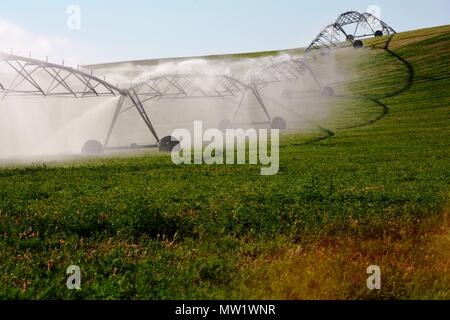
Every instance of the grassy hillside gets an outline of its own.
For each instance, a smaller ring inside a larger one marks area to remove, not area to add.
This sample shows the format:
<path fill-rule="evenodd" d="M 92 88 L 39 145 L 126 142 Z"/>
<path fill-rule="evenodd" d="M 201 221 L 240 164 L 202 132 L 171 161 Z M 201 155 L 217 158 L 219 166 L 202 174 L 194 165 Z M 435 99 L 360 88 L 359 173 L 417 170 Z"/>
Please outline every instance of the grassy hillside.
<path fill-rule="evenodd" d="M 336 97 L 332 97 L 341 111 L 334 120 L 319 124 L 325 129 L 313 137 L 299 134 L 283 136 L 280 156 L 281 172 L 273 177 L 259 176 L 259 166 L 174 166 L 168 155 L 139 155 L 127 157 L 106 158 L 40 165 L 5 166 L 0 168 L 0 298 L 132 298 L 137 299 L 208 298 L 285 298 L 290 299 L 323 298 L 353 299 L 358 298 L 390 299 L 427 298 L 450 299 L 450 225 L 449 212 L 450 152 L 450 55 L 450 26 L 437 28 L 399 34 L 393 37 L 367 40 L 365 49 L 348 56 L 343 54 L 336 57 L 344 69 L 351 68 L 359 76 L 344 89 L 335 83 Z M 66 289 L 66 268 L 73 263 L 82 268 L 82 291 L 74 292 Z M 369 291 L 366 287 L 366 267 L 374 264 L 382 267 L 382 291 Z"/>

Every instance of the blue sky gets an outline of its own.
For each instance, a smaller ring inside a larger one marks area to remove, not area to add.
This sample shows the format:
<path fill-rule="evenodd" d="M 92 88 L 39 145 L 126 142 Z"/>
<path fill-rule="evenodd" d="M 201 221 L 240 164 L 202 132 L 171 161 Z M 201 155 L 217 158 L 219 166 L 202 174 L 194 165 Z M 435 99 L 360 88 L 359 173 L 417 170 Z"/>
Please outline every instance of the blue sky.
<path fill-rule="evenodd" d="M 407 0 L 375 0 L 371 1 L 343 0 L 339 1 L 323 0 L 302 1 L 298 0 L 107 0 L 42 0 L 36 1 L 16 0 L 0 2 L 0 19 L 20 28 L 16 33 L 22 37 L 20 49 L 27 50 L 27 41 L 32 50 L 37 45 L 32 43 L 34 39 L 41 38 L 40 47 L 47 47 L 41 41 L 57 42 L 50 47 L 56 51 L 55 56 L 66 54 L 76 55 L 78 51 L 83 63 L 92 63 L 139 59 L 257 51 L 301 47 L 307 45 L 323 26 L 331 22 L 343 11 L 352 10 L 364 11 L 371 5 L 378 5 L 381 9 L 382 19 L 399 31 L 450 24 L 450 0 L 411 1 Z M 81 30 L 70 31 L 66 26 L 67 15 L 66 8 L 73 3 L 81 8 Z M 0 50 L 5 51 L 10 49 L 4 45 L 16 45 L 15 42 L 2 41 L 2 33 L 0 29 Z M 61 49 L 66 43 L 69 49 L 65 51 Z M 3 28 L 3 35 L 12 33 Z"/>

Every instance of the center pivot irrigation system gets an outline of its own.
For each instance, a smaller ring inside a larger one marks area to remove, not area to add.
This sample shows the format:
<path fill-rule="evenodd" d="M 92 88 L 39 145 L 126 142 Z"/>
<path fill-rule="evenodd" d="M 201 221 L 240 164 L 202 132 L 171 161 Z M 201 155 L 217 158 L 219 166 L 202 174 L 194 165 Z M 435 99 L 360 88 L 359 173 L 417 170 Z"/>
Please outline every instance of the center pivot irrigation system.
<path fill-rule="evenodd" d="M 323 86 L 310 66 L 322 56 L 329 54 L 331 50 L 344 46 L 348 41 L 356 48 L 363 48 L 363 43 L 361 39 L 394 34 L 394 30 L 381 20 L 368 13 L 350 11 L 340 15 L 335 22 L 325 27 L 312 42 L 301 58 L 290 58 L 285 61 L 272 63 L 254 71 L 247 84 L 235 78 L 224 75 L 192 74 L 174 74 L 154 76 L 126 89 L 115 86 L 89 72 L 57 64 L 12 54 L 0 53 L 0 62 L 16 75 L 9 83 L 3 83 L 4 79 L 0 79 L 0 90 L 3 99 L 14 96 L 37 97 L 61 97 L 83 99 L 97 97 L 120 97 L 103 144 L 95 140 L 86 141 L 82 149 L 82 153 L 93 154 L 103 153 L 105 149 L 159 148 L 160 151 L 170 151 L 179 143 L 169 136 L 160 138 L 143 103 L 158 100 L 203 99 L 215 99 L 234 98 L 238 106 L 232 120 L 222 120 L 218 127 L 223 130 L 237 125 L 236 118 L 246 96 L 253 95 L 268 121 L 250 123 L 250 125 L 268 125 L 275 129 L 286 129 L 286 123 L 284 118 L 271 116 L 260 93 L 265 88 L 277 83 L 298 81 L 310 76 L 325 97 L 334 95 L 333 88 Z M 132 109 L 136 109 L 155 140 L 156 144 L 140 146 L 134 144 L 126 147 L 109 147 L 110 137 L 121 114 Z M 292 94 L 286 90 L 281 94 L 287 98 Z"/>

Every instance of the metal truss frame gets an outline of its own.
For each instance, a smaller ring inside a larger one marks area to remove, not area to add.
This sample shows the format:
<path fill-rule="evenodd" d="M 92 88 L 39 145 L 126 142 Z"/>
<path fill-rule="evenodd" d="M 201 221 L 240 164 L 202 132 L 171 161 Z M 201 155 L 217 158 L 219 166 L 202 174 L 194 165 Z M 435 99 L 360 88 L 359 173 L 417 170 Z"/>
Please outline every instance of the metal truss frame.
<path fill-rule="evenodd" d="M 23 96 L 66 97 L 78 98 L 106 96 L 114 96 L 123 94 L 122 90 L 99 78 L 90 73 L 69 67 L 12 54 L 0 53 L 0 61 L 4 63 L 12 70 L 16 73 L 15 77 L 8 85 L 0 80 L 0 89 L 4 91 L 3 98 L 7 96 Z"/>
<path fill-rule="evenodd" d="M 340 15 L 335 22 L 325 27 L 314 39 L 305 51 L 305 58 L 308 59 L 316 60 L 321 56 L 326 55 L 333 49 L 339 46 L 345 41 L 349 41 L 353 44 L 359 39 L 375 36 L 379 36 L 395 34 L 395 30 L 383 21 L 369 13 L 361 13 L 354 11 L 349 11 Z M 352 34 L 344 30 L 350 26 L 356 26 Z M 361 31 L 362 27 L 370 33 L 362 33 Z"/>

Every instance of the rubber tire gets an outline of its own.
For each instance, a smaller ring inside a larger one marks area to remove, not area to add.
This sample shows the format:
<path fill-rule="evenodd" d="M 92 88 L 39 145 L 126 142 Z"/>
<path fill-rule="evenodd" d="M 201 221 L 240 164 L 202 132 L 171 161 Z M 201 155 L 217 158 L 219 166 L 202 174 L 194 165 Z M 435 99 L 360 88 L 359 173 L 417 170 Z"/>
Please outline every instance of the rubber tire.
<path fill-rule="evenodd" d="M 334 94 L 334 92 L 333 88 L 329 87 L 324 87 L 322 90 L 322 95 L 326 97 L 332 97 Z"/>
<path fill-rule="evenodd" d="M 364 45 L 362 41 L 360 40 L 355 40 L 353 43 L 354 48 L 359 49 L 364 47 Z"/>
<path fill-rule="evenodd" d="M 379 30 L 375 32 L 374 36 L 377 37 L 382 37 L 383 36 L 383 32 Z"/>
<path fill-rule="evenodd" d="M 287 127 L 286 121 L 281 117 L 276 117 L 272 120 L 271 125 L 271 127 L 272 129 L 285 130 Z"/>
<path fill-rule="evenodd" d="M 172 152 L 175 148 L 179 146 L 180 142 L 175 138 L 171 136 L 167 136 L 163 138 L 162 138 L 159 143 L 159 151 L 162 152 Z"/>
<path fill-rule="evenodd" d="M 222 120 L 219 124 L 218 127 L 218 129 L 223 132 L 224 132 L 228 129 L 232 129 L 233 127 L 233 125 L 231 121 L 227 119 Z"/>
<path fill-rule="evenodd" d="M 100 155 L 104 153 L 104 148 L 103 144 L 96 140 L 90 140 L 86 142 L 85 143 L 82 148 L 81 152 L 85 155 Z"/>

